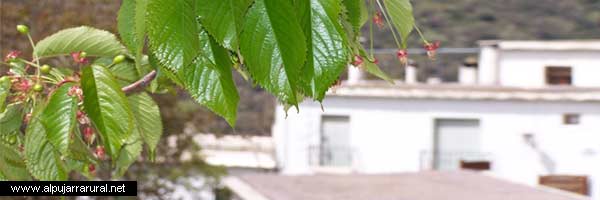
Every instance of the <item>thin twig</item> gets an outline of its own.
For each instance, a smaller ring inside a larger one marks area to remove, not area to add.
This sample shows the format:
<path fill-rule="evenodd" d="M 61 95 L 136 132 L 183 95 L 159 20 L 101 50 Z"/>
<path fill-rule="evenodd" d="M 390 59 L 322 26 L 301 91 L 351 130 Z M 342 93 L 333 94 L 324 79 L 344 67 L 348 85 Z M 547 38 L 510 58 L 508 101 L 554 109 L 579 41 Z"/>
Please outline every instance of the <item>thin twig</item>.
<path fill-rule="evenodd" d="M 129 95 L 143 90 L 144 89 L 155 79 L 157 74 L 156 70 L 154 70 L 144 76 L 143 78 L 129 85 L 122 88 L 122 90 L 125 94 Z"/>

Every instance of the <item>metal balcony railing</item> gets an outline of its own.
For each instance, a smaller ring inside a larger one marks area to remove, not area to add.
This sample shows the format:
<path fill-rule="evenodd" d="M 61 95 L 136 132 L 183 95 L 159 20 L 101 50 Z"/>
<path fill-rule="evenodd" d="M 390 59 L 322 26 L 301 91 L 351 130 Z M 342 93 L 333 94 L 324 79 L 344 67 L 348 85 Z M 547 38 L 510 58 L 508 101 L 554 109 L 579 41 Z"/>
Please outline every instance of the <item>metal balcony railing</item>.
<path fill-rule="evenodd" d="M 328 167 L 350 167 L 353 161 L 355 152 L 354 148 L 347 146 L 337 146 L 320 145 L 316 146 L 309 146 L 309 162 L 311 166 Z"/>

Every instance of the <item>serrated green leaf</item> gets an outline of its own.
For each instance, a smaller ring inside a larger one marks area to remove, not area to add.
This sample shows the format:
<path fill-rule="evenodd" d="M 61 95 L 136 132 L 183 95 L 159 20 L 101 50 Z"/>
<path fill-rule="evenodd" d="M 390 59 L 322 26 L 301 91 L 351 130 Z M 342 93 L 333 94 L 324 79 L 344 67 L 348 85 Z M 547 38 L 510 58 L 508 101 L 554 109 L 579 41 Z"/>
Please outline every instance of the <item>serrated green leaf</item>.
<path fill-rule="evenodd" d="M 143 55 L 143 50 L 145 42 L 146 28 L 146 14 L 147 10 L 148 0 L 124 0 L 121 7 L 119 11 L 118 20 L 118 29 L 119 33 L 125 44 L 128 48 L 135 56 L 136 61 L 135 65 L 137 72 L 141 74 L 141 62 Z"/>
<path fill-rule="evenodd" d="M 81 84 L 84 95 L 84 107 L 87 114 L 98 130 L 103 143 L 106 148 L 108 153 L 111 157 L 116 158 L 123 144 L 130 134 L 133 127 L 133 117 L 127 99 L 118 84 L 109 70 L 104 67 L 97 65 L 92 65 L 83 69 Z"/>
<path fill-rule="evenodd" d="M 150 48 L 153 54 L 159 62 L 161 67 L 165 67 L 175 73 L 184 66 L 190 65 L 198 55 L 200 46 L 198 39 L 198 24 L 196 20 L 196 11 L 192 8 L 196 5 L 194 0 L 154 0 L 148 3 L 148 10 L 147 20 L 148 36 L 150 43 Z"/>
<path fill-rule="evenodd" d="M 127 50 L 117 39 L 112 33 L 106 31 L 84 26 L 80 27 L 65 29 L 54 34 L 36 43 L 35 52 L 39 58 L 63 55 L 68 55 L 74 52 L 85 51 L 89 56 L 98 57 L 112 57 L 123 54 L 127 54 Z"/>
<path fill-rule="evenodd" d="M 123 0 L 119 11 L 117 20 L 118 24 L 118 31 L 120 36 L 124 43 L 130 51 L 134 53 L 138 51 L 143 46 L 145 34 L 145 26 L 146 10 L 148 2 L 147 0 Z"/>
<path fill-rule="evenodd" d="M 0 82 L 0 113 L 2 113 L 6 110 L 7 102 L 7 98 L 10 93 L 10 90 L 11 86 L 10 82 Z"/>
<path fill-rule="evenodd" d="M 367 22 L 368 18 L 368 13 L 366 5 L 364 0 L 343 0 L 343 5 L 345 9 L 346 13 L 347 19 L 350 23 L 352 26 L 354 32 L 359 32 L 363 25 Z"/>
<path fill-rule="evenodd" d="M 0 141 L 0 179 L 15 181 L 24 181 L 31 180 L 31 178 L 28 171 L 27 171 L 25 162 L 22 157 L 22 154 L 14 147 L 6 144 Z"/>
<path fill-rule="evenodd" d="M 298 6 L 301 11 L 301 18 L 304 29 L 304 33 L 308 41 L 308 58 L 301 77 L 305 84 L 305 94 L 314 98 L 319 101 L 322 101 L 330 86 L 337 80 L 339 76 L 346 67 L 348 55 L 346 44 L 346 36 L 339 22 L 339 18 L 341 11 L 341 4 L 340 0 L 309 0 L 307 1 L 300 1 Z"/>
<path fill-rule="evenodd" d="M 398 31 L 401 37 L 402 41 L 403 48 L 406 48 L 406 41 L 408 37 L 414 28 L 415 22 L 413 14 L 413 9 L 410 0 L 384 0 L 385 8 L 393 25 Z"/>
<path fill-rule="evenodd" d="M 241 32 L 245 15 L 253 0 L 197 0 L 197 6 L 198 14 L 203 26 L 218 43 L 231 50 L 238 50 L 238 37 Z"/>
<path fill-rule="evenodd" d="M 243 31 L 240 37 L 240 48 L 253 79 L 269 92 L 276 96 L 281 101 L 293 105 L 297 105 L 301 99 L 298 99 L 297 94 L 302 88 L 300 84 L 301 69 L 305 62 L 307 49 L 306 40 L 304 35 L 298 18 L 293 10 L 295 10 L 290 1 L 270 0 L 256 0 L 254 4 L 247 13 Z"/>
<path fill-rule="evenodd" d="M 77 124 L 76 116 L 77 110 L 77 97 L 73 96 L 69 96 L 69 89 L 75 85 L 74 83 L 65 83 L 53 92 L 43 112 L 41 113 L 40 118 L 46 132 L 48 140 L 54 147 L 57 150 L 63 155 L 67 155 L 71 142 L 73 130 Z"/>
<path fill-rule="evenodd" d="M 48 140 L 45 130 L 39 118 L 37 117 L 43 108 L 39 106 L 34 113 L 26 131 L 24 149 L 25 147 L 25 157 L 27 168 L 32 176 L 37 179 L 43 181 L 63 181 L 67 179 L 67 171 L 60 157 L 60 153 L 55 150 Z"/>
<path fill-rule="evenodd" d="M 9 105 L 5 111 L 6 112 L 0 113 L 0 135 L 12 133 L 19 130 L 21 126 L 23 117 L 23 112 L 21 106 L 17 104 L 12 104 L 14 105 Z"/>
<path fill-rule="evenodd" d="M 239 97 L 232 75 L 232 65 L 227 50 L 220 46 L 203 30 L 199 36 L 203 54 L 196 59 L 192 65 L 184 67 L 179 73 L 179 77 L 184 81 L 184 86 L 196 101 L 205 106 L 217 114 L 225 118 L 230 125 L 235 126 Z"/>
<path fill-rule="evenodd" d="M 114 176 L 116 178 L 120 178 L 126 172 L 130 165 L 134 163 L 140 155 L 142 151 L 143 147 L 143 142 L 138 131 L 136 131 L 141 129 L 136 128 L 134 132 L 130 136 L 127 140 L 120 152 L 118 159 L 116 161 L 116 170 Z"/>
<path fill-rule="evenodd" d="M 145 93 L 139 93 L 128 97 L 129 102 L 136 124 L 136 131 L 140 134 L 141 138 L 148 146 L 151 155 L 153 155 L 157 145 L 163 132 L 162 120 L 161 119 L 159 107 L 149 95 Z"/>

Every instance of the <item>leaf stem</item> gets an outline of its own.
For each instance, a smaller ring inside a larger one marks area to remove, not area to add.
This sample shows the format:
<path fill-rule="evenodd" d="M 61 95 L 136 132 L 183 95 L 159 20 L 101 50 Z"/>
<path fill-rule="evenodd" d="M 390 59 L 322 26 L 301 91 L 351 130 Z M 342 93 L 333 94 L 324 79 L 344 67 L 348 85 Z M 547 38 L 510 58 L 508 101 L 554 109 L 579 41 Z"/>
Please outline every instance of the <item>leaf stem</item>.
<path fill-rule="evenodd" d="M 421 31 L 419 27 L 415 24 L 415 26 L 414 24 L 415 29 L 420 36 L 423 40 L 425 44 L 429 44 L 428 40 L 426 38 L 422 32 Z"/>
<path fill-rule="evenodd" d="M 152 70 L 151 72 L 147 74 L 141 79 L 133 83 L 122 88 L 122 91 L 126 94 L 128 95 L 131 94 L 138 92 L 148 86 L 152 80 L 153 81 L 156 78 L 157 74 L 156 70 Z"/>

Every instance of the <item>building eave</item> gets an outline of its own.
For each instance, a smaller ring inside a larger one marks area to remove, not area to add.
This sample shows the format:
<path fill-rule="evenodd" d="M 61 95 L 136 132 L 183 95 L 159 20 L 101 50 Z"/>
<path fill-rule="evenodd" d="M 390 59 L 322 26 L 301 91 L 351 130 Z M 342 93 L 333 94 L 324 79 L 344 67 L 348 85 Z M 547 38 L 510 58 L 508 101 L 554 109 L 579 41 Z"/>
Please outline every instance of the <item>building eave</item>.
<path fill-rule="evenodd" d="M 351 85 L 345 85 L 329 92 L 327 96 L 334 97 L 360 97 L 383 98 L 423 99 L 456 100 L 486 100 L 509 101 L 548 101 L 561 102 L 565 101 L 570 102 L 600 102 L 600 88 L 557 87 L 531 88 L 510 87 L 484 86 L 449 84 L 430 85 L 426 84 L 399 84 L 393 85 L 377 82 L 370 81 L 366 83 Z"/>
<path fill-rule="evenodd" d="M 494 47 L 498 48 L 502 50 L 528 50 L 551 51 L 600 51 L 600 40 L 553 40 L 549 41 L 527 40 L 484 40 L 477 43 L 482 47 Z"/>

